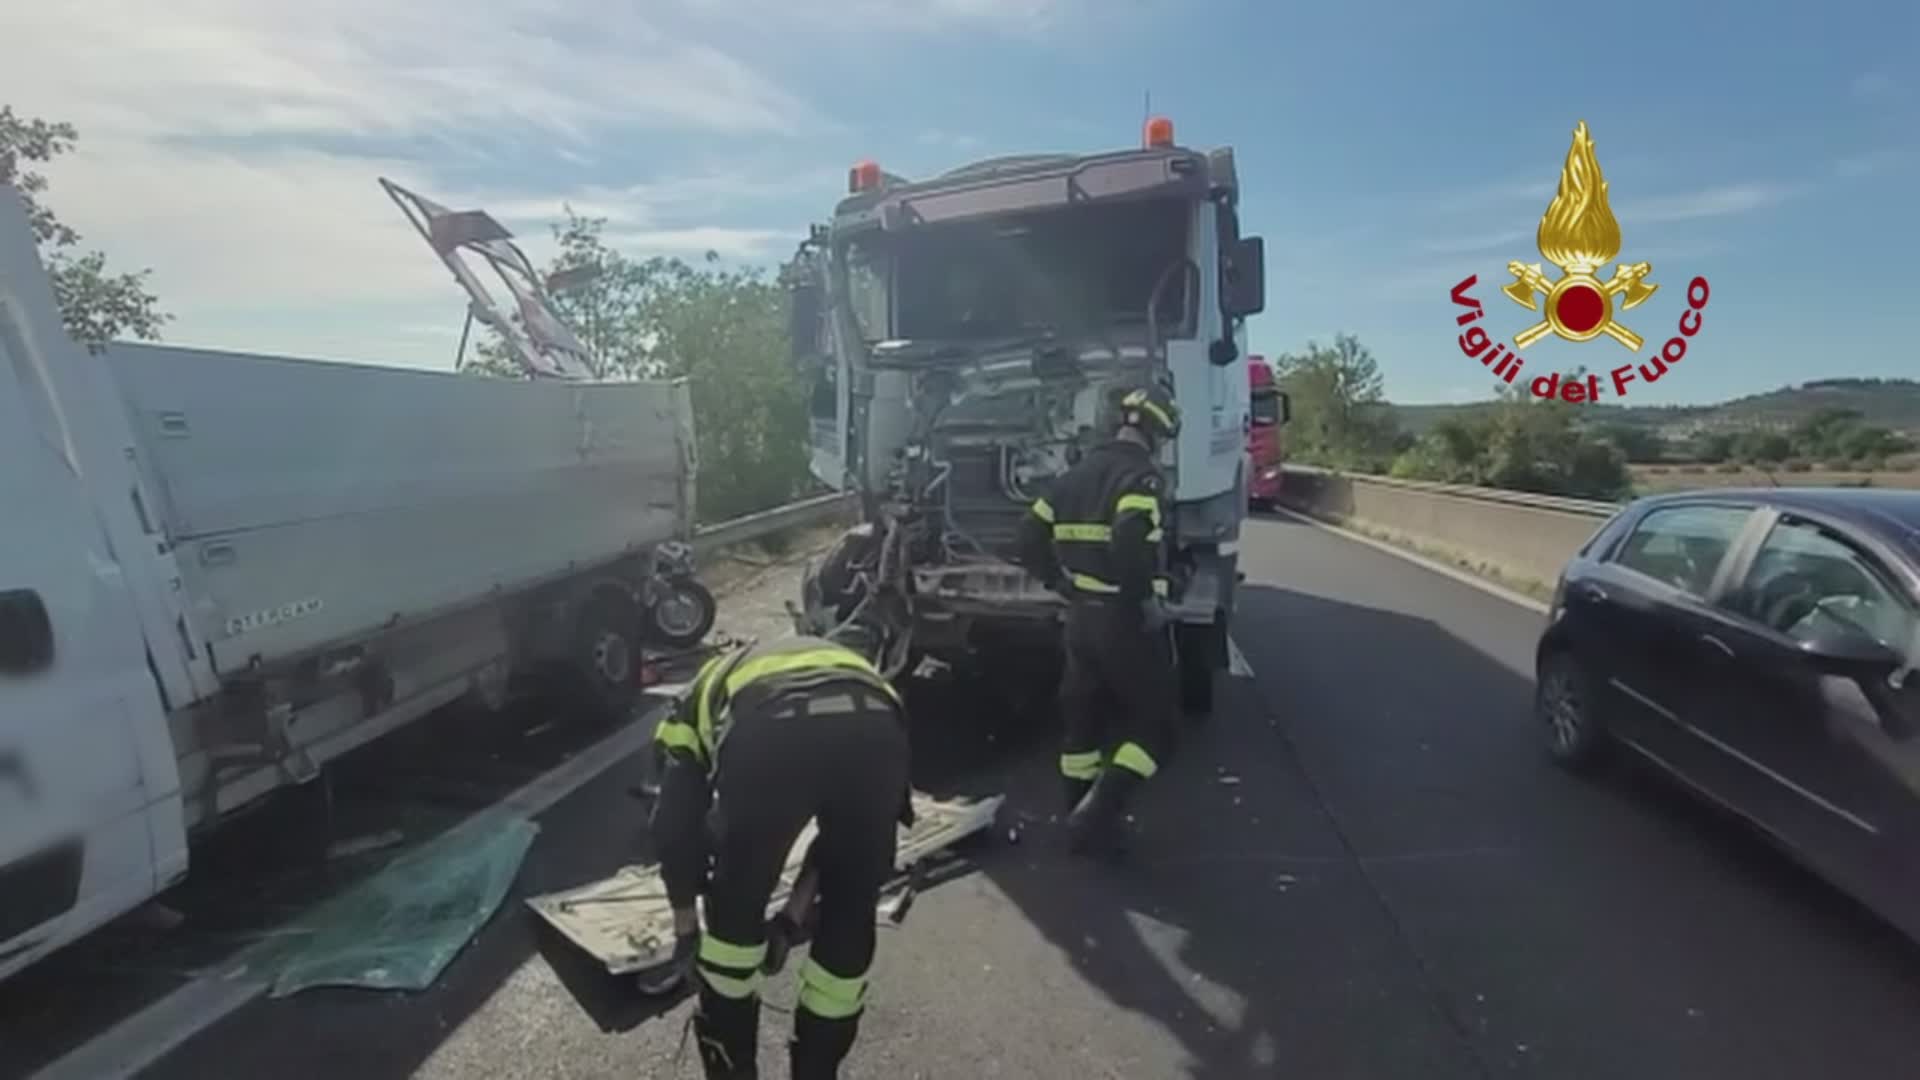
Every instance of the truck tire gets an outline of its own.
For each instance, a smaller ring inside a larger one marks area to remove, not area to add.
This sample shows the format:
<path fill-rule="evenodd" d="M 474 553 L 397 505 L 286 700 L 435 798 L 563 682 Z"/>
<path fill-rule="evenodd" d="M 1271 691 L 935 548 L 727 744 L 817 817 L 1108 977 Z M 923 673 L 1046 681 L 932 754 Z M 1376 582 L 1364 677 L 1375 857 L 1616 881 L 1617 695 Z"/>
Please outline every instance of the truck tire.
<path fill-rule="evenodd" d="M 1218 623 L 1201 625 L 1180 625 L 1175 627 L 1175 650 L 1179 677 L 1182 709 L 1190 721 L 1200 722 L 1213 712 L 1215 680 L 1224 650 L 1224 627 Z"/>
<path fill-rule="evenodd" d="M 651 641 L 675 650 L 689 649 L 699 644 L 711 630 L 717 617 L 717 604 L 713 594 L 700 582 L 690 576 L 663 579 L 658 586 L 660 591 L 646 618 L 647 636 Z"/>
<path fill-rule="evenodd" d="M 579 608 L 568 658 L 573 675 L 585 698 L 584 704 L 608 719 L 625 719 L 639 694 L 638 675 L 641 659 L 641 614 L 638 603 L 624 592 L 609 587 L 596 590 Z"/>

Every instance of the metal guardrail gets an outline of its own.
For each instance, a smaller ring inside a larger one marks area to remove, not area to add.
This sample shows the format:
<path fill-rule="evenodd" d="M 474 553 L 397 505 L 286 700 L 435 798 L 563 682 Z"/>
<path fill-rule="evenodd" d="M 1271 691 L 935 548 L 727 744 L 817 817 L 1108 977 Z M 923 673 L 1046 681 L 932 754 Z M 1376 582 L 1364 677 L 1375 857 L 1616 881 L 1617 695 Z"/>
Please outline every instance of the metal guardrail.
<path fill-rule="evenodd" d="M 859 504 L 857 493 L 829 493 L 695 529 L 692 541 L 696 554 L 705 554 L 714 550 L 754 540 L 786 529 L 820 524 L 857 509 Z"/>
<path fill-rule="evenodd" d="M 1612 502 L 1541 495 L 1473 486 L 1410 480 L 1289 465 L 1282 486 L 1280 501 L 1293 509 L 1353 527 L 1493 573 L 1518 587 L 1551 587 L 1569 558 L 1622 506 Z"/>
<path fill-rule="evenodd" d="M 1626 503 L 1544 495 L 1501 489 L 1426 481 L 1415 481 L 1365 473 L 1351 473 L 1305 465 L 1289 464 L 1283 467 L 1285 472 L 1322 476 L 1340 476 L 1352 481 L 1477 501 L 1553 510 L 1602 518 L 1610 517 Z"/>

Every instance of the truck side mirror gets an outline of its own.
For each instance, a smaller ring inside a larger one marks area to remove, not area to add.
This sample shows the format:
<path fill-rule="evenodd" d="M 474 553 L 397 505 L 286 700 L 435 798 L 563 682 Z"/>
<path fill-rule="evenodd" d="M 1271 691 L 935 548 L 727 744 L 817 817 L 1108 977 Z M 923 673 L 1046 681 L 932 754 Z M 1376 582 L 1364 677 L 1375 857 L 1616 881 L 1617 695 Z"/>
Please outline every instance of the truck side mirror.
<path fill-rule="evenodd" d="M 1284 425 L 1290 422 L 1291 418 L 1290 395 L 1283 391 L 1278 394 L 1278 400 L 1280 407 L 1280 423 Z"/>
<path fill-rule="evenodd" d="M 790 303 L 788 332 L 790 341 L 791 359 L 795 366 L 807 366 L 819 356 L 819 334 L 823 303 L 822 288 L 815 282 L 802 281 L 789 285 L 788 294 Z"/>
<path fill-rule="evenodd" d="M 1228 250 L 1222 281 L 1222 301 L 1225 314 L 1234 318 L 1257 314 L 1264 310 L 1264 250 L 1263 237 L 1242 237 L 1233 242 Z"/>

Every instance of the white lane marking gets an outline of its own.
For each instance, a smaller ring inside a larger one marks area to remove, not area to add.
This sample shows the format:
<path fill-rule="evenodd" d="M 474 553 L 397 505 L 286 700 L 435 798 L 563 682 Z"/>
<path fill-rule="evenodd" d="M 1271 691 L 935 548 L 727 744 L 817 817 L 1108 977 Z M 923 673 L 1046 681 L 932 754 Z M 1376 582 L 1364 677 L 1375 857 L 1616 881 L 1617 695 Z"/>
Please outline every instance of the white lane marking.
<path fill-rule="evenodd" d="M 1284 508 L 1276 508 L 1274 512 L 1283 514 L 1300 522 L 1374 548 L 1514 604 L 1544 615 L 1548 613 L 1548 605 L 1532 597 L 1489 581 L 1482 577 L 1427 557 L 1399 546 Z"/>
<path fill-rule="evenodd" d="M 1254 673 L 1248 661 L 1235 640 L 1230 635 L 1227 640 L 1227 646 L 1229 654 L 1229 674 L 1235 677 L 1251 677 Z"/>
<path fill-rule="evenodd" d="M 199 977 L 66 1054 L 33 1075 L 32 1080 L 118 1080 L 135 1076 L 194 1036 L 266 993 L 271 978 L 249 970 L 244 952 L 229 965 Z M 456 827 L 462 830 L 506 812 L 533 816 L 554 805 L 649 744 L 665 702 L 657 702 L 639 717 Z"/>

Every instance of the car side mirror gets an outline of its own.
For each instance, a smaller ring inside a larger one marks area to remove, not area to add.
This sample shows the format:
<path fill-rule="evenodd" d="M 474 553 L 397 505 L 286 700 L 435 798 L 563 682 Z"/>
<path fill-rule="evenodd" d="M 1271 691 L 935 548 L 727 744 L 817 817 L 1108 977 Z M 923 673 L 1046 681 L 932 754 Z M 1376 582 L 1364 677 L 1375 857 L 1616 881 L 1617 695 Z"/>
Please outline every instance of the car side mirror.
<path fill-rule="evenodd" d="M 1890 672 L 1900 664 L 1900 657 L 1893 649 L 1865 633 L 1843 626 L 1826 625 L 1800 644 L 1800 650 L 1816 668 L 1828 674 L 1851 677 L 1867 677 Z"/>
<path fill-rule="evenodd" d="M 1257 314 L 1264 310 L 1264 249 L 1263 238 L 1256 236 L 1236 239 L 1228 249 L 1222 284 L 1222 308 L 1229 318 L 1240 318 Z"/>
<path fill-rule="evenodd" d="M 823 305 L 823 291 L 816 282 L 799 282 L 788 286 L 789 320 L 788 331 L 792 362 L 797 368 L 806 366 L 819 357 L 819 334 Z"/>

